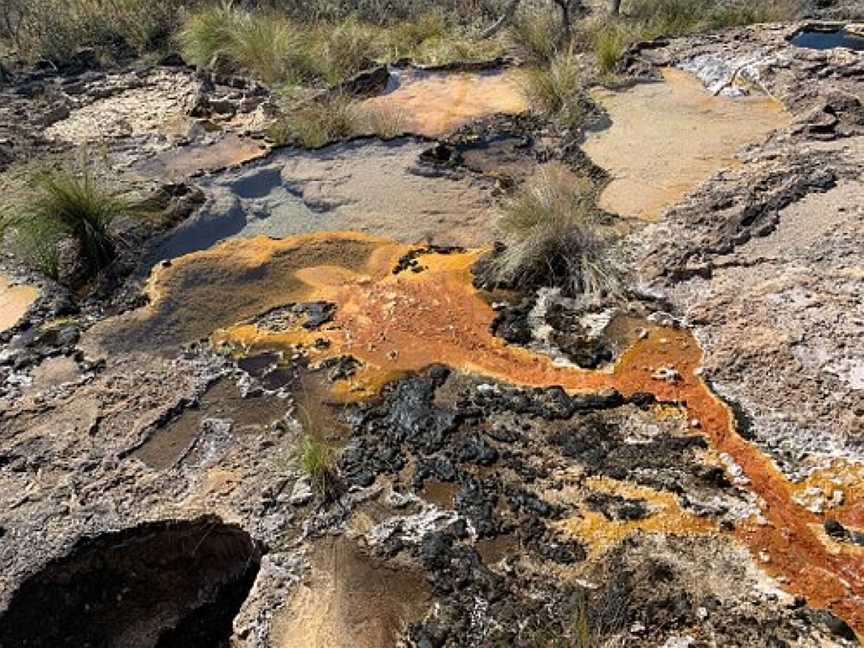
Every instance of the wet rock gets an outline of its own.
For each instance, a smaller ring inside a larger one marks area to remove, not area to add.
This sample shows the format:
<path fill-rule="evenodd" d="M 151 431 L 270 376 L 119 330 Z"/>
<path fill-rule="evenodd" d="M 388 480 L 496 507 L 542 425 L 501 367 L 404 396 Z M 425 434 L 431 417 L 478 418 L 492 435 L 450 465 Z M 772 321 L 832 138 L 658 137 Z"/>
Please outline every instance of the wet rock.
<path fill-rule="evenodd" d="M 826 533 L 833 538 L 843 540 L 847 538 L 847 532 L 845 528 L 841 523 L 834 519 L 828 518 L 823 525 Z"/>
<path fill-rule="evenodd" d="M 619 496 L 598 492 L 594 492 L 589 495 L 586 501 L 591 510 L 602 513 L 608 520 L 639 520 L 645 518 L 650 514 L 644 500 L 629 499 Z"/>
<path fill-rule="evenodd" d="M 499 500 L 499 496 L 493 483 L 486 483 L 475 478 L 469 477 L 456 494 L 454 499 L 457 510 L 469 520 L 480 538 L 500 535 L 503 529 L 503 522 L 496 513 L 496 508 Z"/>
<path fill-rule="evenodd" d="M 574 425 L 565 431 L 556 432 L 549 440 L 559 447 L 564 455 L 580 462 L 588 474 L 604 475 L 619 480 L 631 480 L 663 490 L 681 493 L 686 491 L 685 484 L 688 478 L 685 466 L 692 462 L 692 450 L 708 448 L 705 439 L 700 436 L 659 436 L 647 442 L 635 445 L 627 443 L 614 424 L 606 422 L 595 415 L 590 414 L 577 418 Z"/>
<path fill-rule="evenodd" d="M 569 565 L 583 561 L 588 557 L 584 547 L 578 540 L 562 537 L 554 533 L 541 521 L 535 518 L 525 518 L 517 527 L 517 533 L 523 546 L 527 548 L 533 555 L 541 559 L 562 565 Z"/>
<path fill-rule="evenodd" d="M 499 310 L 491 326 L 492 334 L 499 337 L 512 344 L 527 345 L 532 341 L 532 331 L 528 316 L 534 306 L 534 299 L 527 299 L 514 306 L 506 306 Z"/>
<path fill-rule="evenodd" d="M 547 310 L 545 316 L 546 321 L 553 329 L 551 340 L 564 354 L 581 368 L 594 369 L 613 360 L 613 350 L 611 344 L 601 335 L 593 334 L 583 326 L 580 320 L 581 314 L 570 310 L 559 303 L 553 303 Z"/>
<path fill-rule="evenodd" d="M 464 248 L 457 246 L 431 245 L 417 248 L 402 256 L 397 263 L 392 272 L 396 274 L 409 270 L 416 273 L 421 272 L 425 269 L 419 260 L 423 255 L 430 254 L 440 254 L 444 255 L 465 252 Z"/>
<path fill-rule="evenodd" d="M 857 635 L 848 624 L 828 610 L 806 610 L 804 614 L 818 624 L 822 625 L 834 636 L 858 645 Z"/>

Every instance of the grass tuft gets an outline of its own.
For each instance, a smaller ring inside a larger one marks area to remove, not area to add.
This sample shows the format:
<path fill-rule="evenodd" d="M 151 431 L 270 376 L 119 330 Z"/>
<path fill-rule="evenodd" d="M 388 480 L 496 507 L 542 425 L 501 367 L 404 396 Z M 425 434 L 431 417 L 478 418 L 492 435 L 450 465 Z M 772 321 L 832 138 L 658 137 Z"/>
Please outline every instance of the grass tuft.
<path fill-rule="evenodd" d="M 362 117 L 355 103 L 344 96 L 311 102 L 285 110 L 283 115 L 268 131 L 270 138 L 279 145 L 298 144 L 307 148 L 319 148 L 333 142 L 350 137 L 360 132 L 362 124 Z"/>
<path fill-rule="evenodd" d="M 386 25 L 363 21 L 353 16 L 334 22 L 325 20 L 300 22 L 285 13 L 248 11 L 230 3 L 204 8 L 190 13 L 177 38 L 186 60 L 200 66 L 220 66 L 233 70 L 247 71 L 269 83 L 321 82 L 334 86 L 376 63 L 388 62 L 407 57 L 425 64 L 442 64 L 463 59 L 492 58 L 501 54 L 501 44 L 498 40 L 473 38 L 467 29 L 449 19 L 440 11 L 419 12 L 411 19 Z"/>
<path fill-rule="evenodd" d="M 15 228 L 17 250 L 25 263 L 43 275 L 55 281 L 60 280 L 60 247 L 67 234 L 56 221 L 37 218 L 30 218 L 19 223 Z"/>
<path fill-rule="evenodd" d="M 578 128 L 584 115 L 583 104 L 583 86 L 581 70 L 576 57 L 571 53 L 557 55 L 547 66 L 537 66 L 527 70 L 524 90 L 530 105 L 536 110 L 556 119 L 565 126 L 572 129 Z"/>
<path fill-rule="evenodd" d="M 185 59 L 188 63 L 199 66 L 215 66 L 219 60 L 227 55 L 227 48 L 232 38 L 233 33 L 240 29 L 240 14 L 233 9 L 230 4 L 221 4 L 207 7 L 191 15 L 185 22 L 177 37 Z"/>
<path fill-rule="evenodd" d="M 117 242 L 108 229 L 115 218 L 133 213 L 136 209 L 131 202 L 96 180 L 89 168 L 84 164 L 83 170 L 77 174 L 67 170 L 42 171 L 33 179 L 34 191 L 25 204 L 21 205 L 14 225 L 22 255 L 47 276 L 57 279 L 59 275 L 59 245 L 63 239 L 72 238 L 77 242 L 88 274 L 97 273 L 109 267 L 116 257 Z"/>
<path fill-rule="evenodd" d="M 503 203 L 498 226 L 506 247 L 489 261 L 492 282 L 505 286 L 528 289 L 543 286 L 559 286 L 567 295 L 583 295 L 590 300 L 617 294 L 620 288 L 620 278 L 605 254 L 606 245 L 598 234 L 590 181 L 556 165 L 545 167 L 512 197 Z"/>
<path fill-rule="evenodd" d="M 295 446 L 293 456 L 294 462 L 304 475 L 308 477 L 315 491 L 326 498 L 334 494 L 338 478 L 336 463 L 337 459 L 336 451 L 313 434 L 305 434 Z"/>
<path fill-rule="evenodd" d="M 591 43 L 598 65 L 603 73 L 608 74 L 614 73 L 618 63 L 631 41 L 636 39 L 636 35 L 630 30 L 618 22 L 610 22 L 595 31 L 591 36 Z"/>
<path fill-rule="evenodd" d="M 562 30 L 561 20 L 559 15 L 546 6 L 531 5 L 518 13 L 508 31 L 508 39 L 511 45 L 528 61 L 534 63 L 543 63 L 552 60 L 558 51 L 561 40 Z"/>
<path fill-rule="evenodd" d="M 62 66 L 80 48 L 93 47 L 109 57 L 127 54 L 139 54 L 164 47 L 179 23 L 184 0 L 65 0 L 61 3 L 54 0 L 0 0 L 0 40 L 10 45 L 21 55 L 31 60 L 46 59 Z"/>
<path fill-rule="evenodd" d="M 364 108 L 360 118 L 363 124 L 361 132 L 373 134 L 385 140 L 392 139 L 404 134 L 408 118 L 407 113 L 401 108 L 385 105 Z"/>

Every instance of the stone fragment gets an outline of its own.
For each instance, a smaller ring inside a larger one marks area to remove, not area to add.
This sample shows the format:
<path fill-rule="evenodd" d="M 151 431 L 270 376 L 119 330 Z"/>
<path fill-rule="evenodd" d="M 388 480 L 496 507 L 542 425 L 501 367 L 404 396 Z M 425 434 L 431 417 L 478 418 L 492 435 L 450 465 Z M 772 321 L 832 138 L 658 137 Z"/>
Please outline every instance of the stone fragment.
<path fill-rule="evenodd" d="M 314 495 L 312 488 L 311 482 L 308 477 L 302 477 L 295 482 L 289 502 L 294 506 L 303 506 L 307 504 L 313 499 Z"/>

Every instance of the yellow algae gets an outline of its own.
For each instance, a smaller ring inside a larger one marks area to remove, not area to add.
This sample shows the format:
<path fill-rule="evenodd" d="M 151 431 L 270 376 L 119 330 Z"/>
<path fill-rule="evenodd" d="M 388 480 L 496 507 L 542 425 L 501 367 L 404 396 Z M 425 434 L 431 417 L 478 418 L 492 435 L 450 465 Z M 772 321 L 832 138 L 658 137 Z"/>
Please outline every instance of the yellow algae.
<path fill-rule="evenodd" d="M 722 168 L 735 165 L 735 154 L 745 146 L 759 141 L 771 132 L 789 125 L 791 118 L 779 102 L 765 97 L 730 98 L 715 96 L 705 89 L 696 77 L 682 70 L 667 68 L 662 71 L 663 83 L 640 84 L 623 91 L 596 90 L 593 96 L 608 113 L 612 123 L 608 129 L 590 135 L 582 148 L 595 163 L 608 171 L 613 179 L 601 195 L 600 206 L 618 215 L 655 221 L 665 208 L 675 204 Z"/>
<path fill-rule="evenodd" d="M 555 524 L 557 529 L 580 540 L 588 546 L 590 558 L 596 558 L 607 550 L 626 538 L 638 532 L 665 534 L 688 535 L 707 534 L 715 531 L 716 527 L 710 520 L 698 517 L 682 510 L 674 494 L 602 477 L 593 477 L 586 480 L 586 486 L 593 491 L 633 499 L 645 500 L 650 512 L 646 518 L 635 520 L 609 520 L 601 513 L 586 510 L 576 517 L 565 519 Z"/>
<path fill-rule="evenodd" d="M 793 498 L 805 504 L 818 501 L 830 515 L 848 527 L 864 527 L 864 465 L 843 460 L 834 461 L 830 468 L 816 471 L 800 482 L 790 485 L 790 492 Z"/>
<path fill-rule="evenodd" d="M 363 101 L 362 108 L 368 111 L 378 111 L 396 121 L 405 132 L 433 137 L 444 135 L 472 121 L 498 113 L 518 114 L 527 111 L 528 105 L 522 87 L 522 74 L 517 69 L 492 72 L 461 73 L 397 72 L 399 86 L 388 94 Z"/>
<path fill-rule="evenodd" d="M 16 325 L 36 299 L 39 293 L 37 289 L 31 286 L 21 285 L 12 285 L 7 278 L 0 276 L 0 332 L 6 331 Z"/>
<path fill-rule="evenodd" d="M 106 352 L 160 349 L 168 354 L 184 344 L 207 338 L 217 329 L 250 319 L 278 307 L 315 299 L 315 288 L 296 277 L 296 273 L 305 268 L 329 265 L 337 265 L 360 272 L 367 266 L 373 252 L 382 248 L 400 249 L 399 245 L 361 234 L 317 234 L 275 240 L 264 237 L 226 242 L 212 249 L 187 255 L 157 268 L 152 274 L 145 289 L 151 303 L 147 307 L 97 325 L 91 331 L 85 343 Z"/>

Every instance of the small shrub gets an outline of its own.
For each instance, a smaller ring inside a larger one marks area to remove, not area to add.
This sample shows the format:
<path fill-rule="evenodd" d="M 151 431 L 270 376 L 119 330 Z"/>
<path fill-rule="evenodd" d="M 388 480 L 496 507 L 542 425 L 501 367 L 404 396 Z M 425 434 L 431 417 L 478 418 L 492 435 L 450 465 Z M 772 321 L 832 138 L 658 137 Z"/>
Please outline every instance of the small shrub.
<path fill-rule="evenodd" d="M 734 5 L 717 7 L 712 10 L 709 18 L 710 26 L 716 29 L 759 23 L 792 21 L 803 16 L 804 4 L 801 0 L 762 0 L 753 2 Z"/>
<path fill-rule="evenodd" d="M 614 72 L 618 62 L 631 41 L 636 40 L 633 31 L 622 24 L 617 22 L 610 22 L 595 30 L 591 40 L 593 49 L 598 65 L 603 73 L 610 74 Z"/>
<path fill-rule="evenodd" d="M 559 286 L 567 295 L 583 295 L 590 299 L 617 293 L 619 289 L 619 277 L 605 255 L 605 244 L 596 231 L 596 222 L 590 181 L 557 167 L 545 167 L 514 196 L 503 203 L 498 224 L 506 247 L 490 260 L 488 268 L 493 283 L 520 288 L 535 288 L 541 286 Z"/>
<path fill-rule="evenodd" d="M 313 64 L 320 77 L 332 85 L 336 84 L 370 66 L 375 58 L 381 54 L 386 44 L 383 40 L 381 32 L 352 18 L 336 25 L 322 25 L 315 32 L 311 53 Z"/>
<path fill-rule="evenodd" d="M 650 26 L 650 30 L 659 35 L 674 35 L 685 34 L 695 29 L 708 15 L 712 6 L 710 0 L 641 0 L 633 4 L 631 11 L 631 18 Z"/>
<path fill-rule="evenodd" d="M 270 137 L 278 144 L 299 144 L 308 148 L 319 148 L 332 142 L 352 136 L 360 131 L 361 117 L 354 102 L 343 97 L 310 102 L 304 105 L 284 110 L 285 114 L 269 130 Z"/>
<path fill-rule="evenodd" d="M 426 40 L 411 53 L 411 57 L 416 62 L 422 65 L 443 65 L 457 61 L 468 61 L 489 60 L 500 56 L 505 52 L 501 41 L 494 39 L 476 40 L 463 35 L 456 34 L 445 37 Z"/>
<path fill-rule="evenodd" d="M 294 24 L 264 16 L 250 16 L 241 22 L 229 41 L 227 54 L 239 67 L 252 71 L 265 83 L 289 83 L 300 82 L 314 75 L 314 62 L 309 54 L 307 38 L 301 29 Z"/>
<path fill-rule="evenodd" d="M 530 68 L 526 73 L 525 94 L 533 108 L 557 119 L 568 128 L 577 128 L 582 121 L 583 113 L 583 88 L 581 71 L 576 57 L 571 53 L 557 55 L 548 66 Z"/>
<path fill-rule="evenodd" d="M 436 41 L 445 39 L 452 35 L 451 31 L 452 25 L 449 25 L 442 11 L 434 11 L 425 13 L 415 20 L 405 20 L 397 22 L 388 29 L 387 34 L 388 45 L 390 50 L 389 57 L 394 60 L 410 55 L 417 48 L 427 41 Z"/>
<path fill-rule="evenodd" d="M 551 60 L 558 51 L 562 33 L 562 27 L 560 19 L 557 13 L 544 6 L 532 6 L 518 14 L 508 31 L 509 40 L 514 47 L 528 60 L 535 63 L 542 63 Z"/>

